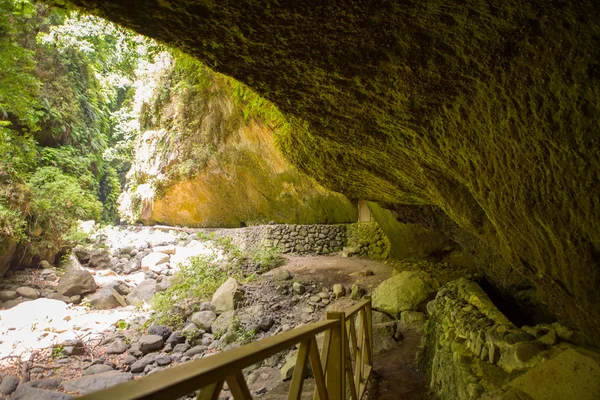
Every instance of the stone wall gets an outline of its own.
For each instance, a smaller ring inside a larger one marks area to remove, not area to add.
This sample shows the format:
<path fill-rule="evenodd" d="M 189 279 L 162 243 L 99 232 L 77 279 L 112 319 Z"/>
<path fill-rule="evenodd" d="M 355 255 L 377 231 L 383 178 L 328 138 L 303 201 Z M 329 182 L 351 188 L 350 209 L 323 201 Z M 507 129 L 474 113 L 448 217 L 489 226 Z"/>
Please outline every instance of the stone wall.
<path fill-rule="evenodd" d="M 360 224 L 304 225 L 280 224 L 254 226 L 243 228 L 216 230 L 215 235 L 231 237 L 234 244 L 246 250 L 256 246 L 270 246 L 282 248 L 283 253 L 314 254 L 328 254 L 345 250 L 347 255 L 357 255 L 375 257 L 385 257 L 389 252 L 389 243 L 384 234 L 375 223 L 358 223 Z"/>
<path fill-rule="evenodd" d="M 466 279 L 462 278 L 446 285 L 439 291 L 435 299 L 428 304 L 427 309 L 430 317 L 425 328 L 426 333 L 424 350 L 420 360 L 431 378 L 431 386 L 442 399 L 474 399 L 486 394 L 498 392 L 513 379 L 570 347 L 570 343 L 580 344 L 581 334 L 571 331 L 558 324 L 517 327 L 501 313 L 477 284 Z"/>

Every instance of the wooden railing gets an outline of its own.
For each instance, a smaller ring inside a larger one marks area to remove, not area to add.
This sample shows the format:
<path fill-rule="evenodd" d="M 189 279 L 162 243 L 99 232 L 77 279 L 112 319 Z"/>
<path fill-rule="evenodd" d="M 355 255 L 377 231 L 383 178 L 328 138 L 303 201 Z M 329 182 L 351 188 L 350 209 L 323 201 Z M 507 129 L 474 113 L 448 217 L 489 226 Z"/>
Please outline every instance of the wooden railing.
<path fill-rule="evenodd" d="M 372 368 L 372 322 L 371 299 L 366 297 L 346 312 L 328 312 L 326 320 L 303 326 L 290 331 L 278 334 L 250 344 L 159 372 L 81 397 L 82 400 L 128 400 L 139 399 L 174 400 L 199 390 L 197 400 L 217 400 L 226 381 L 235 400 L 247 400 L 252 398 L 243 374 L 243 369 L 248 367 L 290 347 L 300 344 L 289 390 L 288 399 L 299 400 L 301 397 L 307 363 L 310 359 L 315 383 L 314 400 L 342 400 L 348 396 L 353 400 L 359 400 L 363 397 Z M 324 337 L 320 352 L 317 343 L 317 335 L 324 333 Z"/>

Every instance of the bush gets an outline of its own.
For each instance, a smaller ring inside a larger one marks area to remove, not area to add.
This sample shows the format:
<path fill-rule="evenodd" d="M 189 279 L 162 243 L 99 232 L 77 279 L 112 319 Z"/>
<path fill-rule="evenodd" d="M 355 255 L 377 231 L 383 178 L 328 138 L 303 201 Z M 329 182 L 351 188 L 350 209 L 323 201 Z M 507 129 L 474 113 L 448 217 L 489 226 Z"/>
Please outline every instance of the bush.
<path fill-rule="evenodd" d="M 43 234 L 38 240 L 31 238 L 35 242 L 45 242 L 58 250 L 64 243 L 64 234 L 70 232 L 78 219 L 87 220 L 92 219 L 99 221 L 102 204 L 90 193 L 81 188 L 76 178 L 64 174 L 57 167 L 42 167 L 35 172 L 29 182 L 32 193 L 30 230 L 35 231 L 41 227 Z"/>

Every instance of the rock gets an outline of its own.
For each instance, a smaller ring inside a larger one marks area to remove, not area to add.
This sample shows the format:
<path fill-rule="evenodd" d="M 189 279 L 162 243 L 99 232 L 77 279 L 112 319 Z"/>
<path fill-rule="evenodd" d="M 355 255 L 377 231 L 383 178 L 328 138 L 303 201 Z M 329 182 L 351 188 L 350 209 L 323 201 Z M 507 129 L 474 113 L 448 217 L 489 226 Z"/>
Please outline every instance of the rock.
<path fill-rule="evenodd" d="M 214 322 L 211 327 L 211 331 L 215 334 L 219 334 L 221 335 L 225 334 L 229 330 L 237 330 L 239 327 L 239 320 L 236 315 L 235 311 L 228 311 L 218 316 Z"/>
<path fill-rule="evenodd" d="M 354 300 L 360 300 L 363 296 L 365 292 L 365 290 L 361 287 L 356 284 L 353 284 L 351 290 L 351 298 Z"/>
<path fill-rule="evenodd" d="M 108 354 L 121 354 L 125 352 L 130 347 L 119 338 L 117 338 L 110 344 L 106 350 L 107 355 Z"/>
<path fill-rule="evenodd" d="M 153 325 L 148 328 L 147 334 L 152 335 L 157 335 L 162 337 L 165 342 L 171 335 L 173 331 L 168 327 L 164 325 Z"/>
<path fill-rule="evenodd" d="M 172 282 L 170 278 L 163 275 L 161 275 L 157 278 L 156 283 L 157 281 L 156 290 L 159 292 L 163 292 L 170 288 L 172 286 Z"/>
<path fill-rule="evenodd" d="M 424 308 L 426 304 L 435 294 L 439 286 L 438 282 L 423 271 L 403 271 L 380 284 L 374 291 L 372 296 L 373 304 L 373 308 L 383 311 L 398 318 L 402 311 L 419 311 Z"/>
<path fill-rule="evenodd" d="M 333 294 L 336 299 L 345 295 L 345 287 L 341 284 L 334 284 L 332 289 L 333 293 Z"/>
<path fill-rule="evenodd" d="M 43 270 L 49 270 L 53 272 L 55 272 L 49 268 L 51 268 L 51 264 L 46 260 L 42 260 L 41 262 L 40 260 L 38 267 Z M 44 275 L 44 271 L 42 271 L 41 275 Z"/>
<path fill-rule="evenodd" d="M 102 364 L 95 364 L 87 368 L 83 371 L 83 375 L 91 375 L 95 374 L 102 373 L 115 369 L 108 365 Z"/>
<path fill-rule="evenodd" d="M 127 302 L 132 305 L 139 305 L 140 303 L 149 302 L 156 292 L 156 281 L 152 279 L 146 279 L 134 288 L 126 297 Z"/>
<path fill-rule="evenodd" d="M 521 391 L 521 396 L 507 397 L 497 397 L 502 400 L 517 399 L 563 399 L 594 400 L 600 398 L 600 356 L 597 352 L 579 348 L 571 348 L 562 352 L 553 358 L 541 363 L 509 382 L 507 387 Z"/>
<path fill-rule="evenodd" d="M 108 371 L 108 372 L 100 373 L 73 379 L 62 382 L 62 387 L 69 392 L 76 392 L 80 394 L 86 394 L 105 389 L 130 380 L 134 377 L 130 372 Z"/>
<path fill-rule="evenodd" d="M 279 270 L 275 272 L 273 276 L 275 280 L 278 280 L 283 281 L 291 279 L 292 277 L 291 273 L 287 270 Z"/>
<path fill-rule="evenodd" d="M 185 336 L 182 335 L 180 331 L 176 331 L 172 333 L 166 341 L 166 343 L 173 344 L 173 345 L 183 343 L 186 341 Z"/>
<path fill-rule="evenodd" d="M 4 290 L 0 291 L 0 301 L 4 302 L 16 299 L 19 296 L 16 291 L 12 290 Z"/>
<path fill-rule="evenodd" d="M 95 249 L 90 252 L 88 267 L 96 269 L 111 269 L 111 258 L 108 252 L 104 249 Z"/>
<path fill-rule="evenodd" d="M 61 278 L 56 288 L 58 293 L 64 296 L 68 296 L 81 295 L 95 291 L 97 287 L 95 280 L 91 273 L 83 269 L 70 268 Z"/>
<path fill-rule="evenodd" d="M 425 314 L 421 312 L 411 311 L 403 311 L 401 314 L 401 322 L 404 326 L 418 328 L 423 328 L 427 318 Z"/>
<path fill-rule="evenodd" d="M 280 371 L 282 380 L 287 380 L 291 379 L 294 371 L 297 357 L 297 351 L 292 351 L 288 353 L 285 359 L 285 362 L 283 366 Z M 304 373 L 304 378 L 310 377 L 312 373 L 312 370 L 310 366 L 310 362 L 307 362 Z"/>
<path fill-rule="evenodd" d="M 314 295 L 309 297 L 309 301 L 316 303 L 317 303 L 321 301 L 321 297 L 317 295 Z"/>
<path fill-rule="evenodd" d="M 200 354 L 208 350 L 208 347 L 203 345 L 197 345 L 199 346 L 195 346 L 187 350 L 183 353 L 183 355 L 188 357 L 192 357 L 198 354 Z"/>
<path fill-rule="evenodd" d="M 8 375 L 4 377 L 3 377 L 2 381 L 0 385 L 0 392 L 4 395 L 9 395 L 14 392 L 17 388 L 20 382 L 20 380 L 17 376 L 13 375 Z"/>
<path fill-rule="evenodd" d="M 40 400 L 68 400 L 73 399 L 73 396 L 63 393 L 55 391 L 38 388 L 31 386 L 22 385 L 15 391 L 11 397 L 11 400 L 33 400 L 31 399 Z"/>
<path fill-rule="evenodd" d="M 373 335 L 373 354 L 378 355 L 387 352 L 391 350 L 397 346 L 397 341 L 394 336 L 397 330 L 396 322 L 388 322 L 384 323 L 374 324 L 372 329 Z"/>
<path fill-rule="evenodd" d="M 206 331 L 211 331 L 211 326 L 214 322 L 218 316 L 212 311 L 200 311 L 193 314 L 190 319 L 197 327 Z"/>
<path fill-rule="evenodd" d="M 155 358 L 155 360 L 156 364 L 160 366 L 164 366 L 168 365 L 172 363 L 172 359 L 170 356 L 166 355 L 160 355 Z"/>
<path fill-rule="evenodd" d="M 293 285 L 293 289 L 295 293 L 300 294 L 300 295 L 304 293 L 306 289 L 305 288 L 302 284 L 298 282 L 294 282 Z"/>
<path fill-rule="evenodd" d="M 85 354 L 85 347 L 82 341 L 78 339 L 73 339 L 75 340 L 68 340 L 62 343 L 61 345 L 63 349 L 62 352 L 66 355 L 70 356 L 75 355 L 81 355 Z"/>
<path fill-rule="evenodd" d="M 150 353 L 145 356 L 141 359 L 133 363 L 130 368 L 131 372 L 136 373 L 142 372 L 145 370 L 146 366 L 154 362 L 156 358 L 157 356 L 158 358 L 158 353 Z"/>
<path fill-rule="evenodd" d="M 40 389 L 49 389 L 47 390 L 57 389 L 60 385 L 60 379 L 47 378 L 45 379 L 34 380 L 21 384 L 19 388 L 28 387 L 32 387 Z"/>
<path fill-rule="evenodd" d="M 20 287 L 16 289 L 16 293 L 21 296 L 25 298 L 33 299 L 37 299 L 40 295 L 40 293 L 35 289 L 28 287 L 23 286 L 25 287 Z"/>
<path fill-rule="evenodd" d="M 239 303 L 243 298 L 243 294 L 237 281 L 233 278 L 230 278 L 221 285 L 213 295 L 211 303 L 214 310 L 218 314 L 236 309 Z"/>
<path fill-rule="evenodd" d="M 162 272 L 167 267 L 163 265 L 169 262 L 169 255 L 164 253 L 156 252 L 152 252 L 144 257 L 141 261 L 141 266 L 142 270 L 148 270 L 152 271 L 156 273 Z"/>
<path fill-rule="evenodd" d="M 163 336 L 155 335 L 142 335 L 137 342 L 139 346 L 140 351 L 145 354 L 149 353 L 155 350 L 159 350 L 163 347 L 164 341 Z"/>
<path fill-rule="evenodd" d="M 167 254 L 168 255 L 172 255 L 176 253 L 176 247 L 173 245 L 167 245 L 163 246 L 154 246 L 152 249 L 154 252 Z"/>
<path fill-rule="evenodd" d="M 102 310 L 111 309 L 127 305 L 123 297 L 116 292 L 112 287 L 102 287 L 101 289 L 95 292 L 95 293 L 88 297 L 88 299 L 92 308 Z"/>
<path fill-rule="evenodd" d="M 127 365 L 131 365 L 137 361 L 137 358 L 134 356 L 129 354 L 125 356 L 122 362 L 122 364 Z"/>
<path fill-rule="evenodd" d="M 175 353 L 184 353 L 192 347 L 189 344 L 185 343 L 181 343 L 174 346 L 173 351 Z"/>
<path fill-rule="evenodd" d="M 266 332 L 267 331 L 273 326 L 274 322 L 273 318 L 272 318 L 268 316 L 264 316 L 260 318 L 258 322 L 258 326 L 261 330 Z"/>

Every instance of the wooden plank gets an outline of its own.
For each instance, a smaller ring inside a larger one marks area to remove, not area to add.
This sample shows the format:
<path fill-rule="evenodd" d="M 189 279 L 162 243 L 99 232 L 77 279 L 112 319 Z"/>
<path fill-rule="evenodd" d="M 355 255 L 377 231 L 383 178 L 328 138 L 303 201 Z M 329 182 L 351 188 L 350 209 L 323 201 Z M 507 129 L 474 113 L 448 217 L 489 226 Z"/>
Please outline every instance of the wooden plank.
<path fill-rule="evenodd" d="M 363 354 L 364 338 L 362 326 L 363 326 L 363 322 L 364 310 L 361 310 L 358 315 L 358 324 L 360 328 L 358 334 L 357 342 L 361 345 L 356 350 L 355 362 L 354 383 L 357 393 L 359 392 L 360 382 L 362 381 L 363 365 Z"/>
<path fill-rule="evenodd" d="M 329 400 L 341 400 L 345 399 L 345 367 L 347 343 L 345 329 L 345 314 L 342 312 L 327 312 L 327 320 L 339 322 L 331 329 L 331 340 L 326 372 L 326 378 Z"/>
<path fill-rule="evenodd" d="M 331 341 L 331 330 L 329 330 L 325 332 L 325 334 L 323 344 L 323 346 L 321 350 L 321 363 L 324 371 L 328 370 L 327 369 L 327 365 L 329 358 L 329 352 Z"/>
<path fill-rule="evenodd" d="M 298 351 L 296 361 L 288 395 L 288 400 L 300 400 L 302 394 L 302 390 L 305 374 L 306 365 L 309 355 L 311 343 L 315 338 L 310 338 L 302 342 Z"/>
<path fill-rule="evenodd" d="M 316 340 L 311 340 L 309 355 L 310 360 L 313 371 L 313 375 L 315 380 L 315 392 L 313 398 L 315 400 L 328 400 L 327 389 L 325 379 L 318 348 L 317 345 Z"/>
<path fill-rule="evenodd" d="M 249 390 L 242 371 L 238 371 L 233 375 L 227 376 L 227 381 L 230 390 L 235 400 L 252 400 L 252 396 Z"/>
<path fill-rule="evenodd" d="M 353 366 L 352 361 L 349 354 L 350 353 L 349 348 L 349 341 L 347 340 L 345 345 L 346 351 L 346 360 L 344 365 L 346 378 L 345 377 L 344 381 L 347 379 L 349 387 L 350 395 L 351 400 L 358 400 L 356 389 L 354 382 L 353 375 Z"/>
<path fill-rule="evenodd" d="M 355 325 L 355 321 L 350 319 L 349 324 L 349 330 L 348 328 L 349 333 L 348 335 L 350 338 L 350 357 L 354 362 L 356 359 L 356 354 L 358 350 L 358 345 L 357 341 Z"/>
<path fill-rule="evenodd" d="M 372 315 L 372 305 L 370 296 L 365 296 L 363 297 L 367 302 L 365 307 L 366 313 L 366 324 L 367 330 L 366 328 L 367 340 L 367 364 L 371 366 L 373 365 L 373 338 Z"/>
<path fill-rule="evenodd" d="M 206 386 L 201 389 L 196 398 L 196 400 L 217 400 L 222 389 L 223 385 L 223 381 L 219 381 Z"/>
<path fill-rule="evenodd" d="M 165 370 L 100 391 L 81 397 L 84 400 L 103 400 L 108 399 L 131 400 L 137 399 L 152 400 L 175 400 L 211 383 L 221 380 L 233 371 L 241 370 L 248 367 L 319 333 L 330 329 L 341 323 L 339 319 L 321 321 L 307 325 L 230 350 L 219 353 L 211 357 L 198 360 Z"/>
<path fill-rule="evenodd" d="M 365 299 L 363 296 L 363 300 L 362 300 L 358 303 L 345 312 L 346 320 L 348 320 L 352 318 L 362 309 L 369 303 L 370 303 L 370 299 Z"/>

